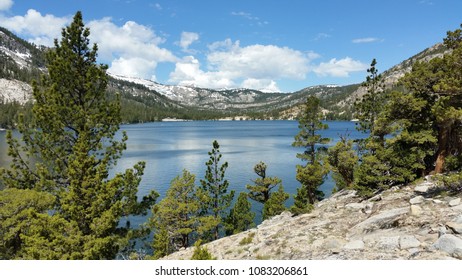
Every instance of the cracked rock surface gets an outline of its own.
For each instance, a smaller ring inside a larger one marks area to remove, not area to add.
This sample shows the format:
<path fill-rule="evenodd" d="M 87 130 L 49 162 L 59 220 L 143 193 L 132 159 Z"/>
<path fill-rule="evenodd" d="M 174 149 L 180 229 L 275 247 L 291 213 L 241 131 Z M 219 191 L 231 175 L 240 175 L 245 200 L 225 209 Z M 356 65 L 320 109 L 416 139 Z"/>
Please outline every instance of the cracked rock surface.
<path fill-rule="evenodd" d="M 204 245 L 215 258 L 220 259 L 338 259 L 356 260 L 379 259 L 462 259 L 462 211 L 461 194 L 451 195 L 439 191 L 429 177 L 423 182 L 398 188 L 393 188 L 367 200 L 360 197 L 353 190 L 343 190 L 316 204 L 312 213 L 293 217 L 288 211 L 265 221 L 256 228 L 231 236 L 220 239 Z M 166 257 L 163 259 L 190 259 L 195 248 L 187 248 Z"/>

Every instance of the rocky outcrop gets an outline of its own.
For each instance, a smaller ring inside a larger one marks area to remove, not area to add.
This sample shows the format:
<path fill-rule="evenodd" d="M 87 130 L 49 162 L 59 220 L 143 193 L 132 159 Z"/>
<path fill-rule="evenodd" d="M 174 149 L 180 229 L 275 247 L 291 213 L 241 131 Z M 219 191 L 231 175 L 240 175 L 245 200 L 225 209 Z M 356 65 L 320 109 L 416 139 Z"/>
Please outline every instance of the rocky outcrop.
<path fill-rule="evenodd" d="M 218 259 L 391 259 L 462 259 L 462 210 L 461 195 L 449 195 L 445 192 L 438 191 L 437 185 L 428 179 L 421 183 L 388 190 L 370 199 L 362 200 L 354 191 L 344 190 L 317 204 L 311 213 L 294 217 L 288 212 L 265 221 L 256 228 L 203 245 Z M 192 247 L 166 257 L 166 259 L 189 259 L 193 251 Z"/>
<path fill-rule="evenodd" d="M 0 102 L 6 102 L 4 103 L 14 102 L 18 102 L 21 104 L 25 104 L 31 98 L 32 94 L 32 87 L 26 83 L 16 80 L 9 80 L 0 78 Z"/>

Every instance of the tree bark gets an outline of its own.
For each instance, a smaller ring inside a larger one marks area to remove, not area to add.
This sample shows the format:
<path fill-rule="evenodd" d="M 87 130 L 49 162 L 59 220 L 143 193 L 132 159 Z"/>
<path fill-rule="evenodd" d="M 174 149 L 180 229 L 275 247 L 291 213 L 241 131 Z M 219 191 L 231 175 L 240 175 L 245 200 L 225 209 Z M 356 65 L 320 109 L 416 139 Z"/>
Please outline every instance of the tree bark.
<path fill-rule="evenodd" d="M 438 149 L 436 155 L 435 167 L 434 172 L 435 174 L 439 174 L 443 172 L 444 168 L 445 160 L 447 156 L 449 140 L 450 129 L 450 125 L 446 124 L 445 124 L 440 127 L 440 129 L 438 135 Z"/>

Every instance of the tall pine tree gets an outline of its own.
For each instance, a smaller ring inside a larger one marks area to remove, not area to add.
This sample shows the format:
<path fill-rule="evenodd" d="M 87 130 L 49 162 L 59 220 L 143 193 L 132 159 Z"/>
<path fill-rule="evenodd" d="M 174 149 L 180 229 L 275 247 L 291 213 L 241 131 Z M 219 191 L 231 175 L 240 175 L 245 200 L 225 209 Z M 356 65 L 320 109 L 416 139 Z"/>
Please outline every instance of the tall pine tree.
<path fill-rule="evenodd" d="M 198 196 L 201 202 L 201 226 L 200 231 L 203 235 L 203 240 L 215 240 L 219 238 L 222 229 L 224 225 L 223 222 L 226 217 L 226 212 L 230 206 L 235 194 L 234 190 L 228 192 L 229 181 L 225 179 L 225 173 L 228 166 L 227 162 L 220 164 L 222 156 L 219 144 L 215 139 L 212 144 L 212 150 L 208 153 L 209 159 L 206 163 L 206 167 L 205 178 L 199 182 L 201 182 L 201 187 L 198 191 Z"/>
<path fill-rule="evenodd" d="M 306 165 L 297 165 L 297 172 L 296 179 L 301 183 L 301 187 L 297 191 L 294 204 L 291 211 L 297 214 L 309 212 L 311 207 L 317 200 L 322 199 L 324 194 L 319 189 L 328 173 L 328 169 L 324 160 L 325 149 L 322 145 L 328 143 L 330 139 L 322 137 L 318 132 L 328 128 L 327 124 L 322 123 L 322 113 L 319 99 L 313 95 L 307 98 L 303 111 L 299 117 L 299 133 L 295 136 L 295 140 L 292 145 L 296 147 L 304 147 L 303 153 L 298 153 L 297 157 L 307 162 Z"/>
<path fill-rule="evenodd" d="M 127 136 L 124 132 L 118 141 L 116 135 L 119 130 L 120 119 L 120 104 L 118 96 L 108 96 L 106 90 L 108 78 L 106 74 L 107 66 L 97 64 L 97 45 L 90 46 L 90 30 L 84 26 L 81 12 L 77 12 L 70 26 L 63 29 L 61 41 L 55 40 L 55 47 L 47 53 L 47 62 L 48 74 L 43 76 L 40 83 L 33 82 L 33 95 L 35 102 L 33 108 L 33 122 L 27 123 L 21 117 L 17 129 L 22 135 L 21 141 L 13 137 L 10 131 L 7 136 L 12 163 L 10 168 L 1 170 L 0 176 L 6 188 L 29 189 L 50 194 L 55 197 L 53 205 L 48 210 L 48 215 L 60 217 L 78 228 L 74 249 L 79 258 L 90 259 L 113 259 L 119 250 L 127 246 L 130 236 L 134 236 L 133 230 L 119 222 L 126 217 L 133 215 L 146 214 L 151 204 L 156 200 L 157 194 L 153 192 L 138 202 L 137 191 L 145 165 L 142 161 L 138 163 L 132 168 L 109 179 L 109 172 L 126 147 Z M 64 232 L 65 229 L 56 227 L 48 230 Z"/>

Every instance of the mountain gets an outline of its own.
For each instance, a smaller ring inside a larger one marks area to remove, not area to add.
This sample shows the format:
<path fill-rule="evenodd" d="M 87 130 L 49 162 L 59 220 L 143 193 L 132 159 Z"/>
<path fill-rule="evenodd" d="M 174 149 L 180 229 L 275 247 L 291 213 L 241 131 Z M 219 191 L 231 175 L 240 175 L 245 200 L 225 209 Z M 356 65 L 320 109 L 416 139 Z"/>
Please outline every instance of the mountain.
<path fill-rule="evenodd" d="M 169 117 L 174 118 L 188 119 L 251 118 L 279 118 L 292 119 L 296 117 L 307 96 L 314 95 L 319 97 L 327 119 L 352 119 L 352 106 L 355 100 L 366 92 L 359 84 L 342 86 L 332 85 L 321 85 L 308 87 L 292 93 L 272 93 L 249 89 L 214 89 L 186 86 L 164 85 L 148 80 L 110 74 L 108 93 L 117 93 L 121 94 L 123 121 L 128 122 L 153 121 Z M 31 91 L 30 82 L 46 72 L 45 65 L 45 47 L 38 47 L 23 40 L 4 28 L 0 28 L 0 104 L 18 103 L 25 104 L 31 97 Z M 441 43 L 431 47 L 384 72 L 383 76 L 388 87 L 393 87 L 398 79 L 411 69 L 413 62 L 420 60 L 427 60 L 435 56 L 442 55 L 445 50 Z"/>
<path fill-rule="evenodd" d="M 110 76 L 119 81 L 125 81 L 139 85 L 144 87 L 152 93 L 158 93 L 182 106 L 200 108 L 203 110 L 219 111 L 229 115 L 249 114 L 256 113 L 270 115 L 274 115 L 303 102 L 309 94 L 315 94 L 319 96 L 324 100 L 330 100 L 331 96 L 336 96 L 345 92 L 348 87 L 330 86 L 332 85 L 310 87 L 300 91 L 292 93 L 272 93 L 249 89 L 242 88 L 232 89 L 213 89 L 185 86 L 163 85 L 149 80 L 127 77 L 112 74 Z"/>

